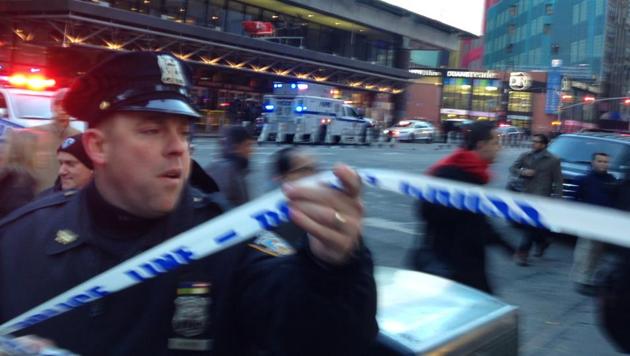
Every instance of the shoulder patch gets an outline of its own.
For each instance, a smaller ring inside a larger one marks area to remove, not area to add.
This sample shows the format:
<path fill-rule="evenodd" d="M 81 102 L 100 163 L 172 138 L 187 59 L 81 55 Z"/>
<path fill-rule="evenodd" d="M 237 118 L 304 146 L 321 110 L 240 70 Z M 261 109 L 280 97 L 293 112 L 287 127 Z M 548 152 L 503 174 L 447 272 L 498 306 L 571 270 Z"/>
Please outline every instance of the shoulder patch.
<path fill-rule="evenodd" d="M 66 203 L 76 196 L 76 191 L 70 191 L 66 192 L 59 192 L 36 199 L 12 212 L 1 220 L 0 218 L 0 227 L 1 227 L 22 217 L 28 214 L 41 209 L 58 205 L 62 205 Z"/>
<path fill-rule="evenodd" d="M 258 237 L 254 239 L 253 243 L 250 243 L 249 246 L 259 251 L 269 255 L 276 256 L 281 256 L 290 255 L 295 253 L 295 249 L 288 243 L 283 239 L 277 235 L 271 232 L 263 231 Z"/>

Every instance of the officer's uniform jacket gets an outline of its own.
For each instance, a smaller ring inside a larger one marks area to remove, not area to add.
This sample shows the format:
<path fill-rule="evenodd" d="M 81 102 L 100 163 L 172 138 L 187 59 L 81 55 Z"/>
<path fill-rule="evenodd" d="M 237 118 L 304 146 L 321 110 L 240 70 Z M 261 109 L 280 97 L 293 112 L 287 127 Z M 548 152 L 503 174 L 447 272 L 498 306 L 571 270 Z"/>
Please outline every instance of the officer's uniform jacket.
<path fill-rule="evenodd" d="M 85 355 L 361 355 L 370 345 L 377 331 L 375 319 L 376 302 L 372 266 L 368 251 L 363 248 L 352 262 L 342 268 L 331 268 L 317 263 L 307 250 L 297 251 L 267 236 L 225 250 L 91 303 L 22 330 L 19 334 L 32 334 L 52 340 L 60 347 Z M 0 222 L 0 321 L 4 322 L 149 248 L 220 214 L 222 209 L 207 196 L 187 187 L 176 210 L 164 218 L 149 220 L 138 219 L 106 203 L 92 184 L 81 191 L 53 194 L 24 207 Z"/>

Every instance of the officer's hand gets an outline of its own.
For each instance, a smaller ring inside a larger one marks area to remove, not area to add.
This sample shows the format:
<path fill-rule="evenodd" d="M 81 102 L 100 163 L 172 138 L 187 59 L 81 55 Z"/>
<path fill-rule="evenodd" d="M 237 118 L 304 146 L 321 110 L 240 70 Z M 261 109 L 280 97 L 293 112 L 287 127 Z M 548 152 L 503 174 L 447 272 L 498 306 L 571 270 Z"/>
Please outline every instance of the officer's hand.
<path fill-rule="evenodd" d="M 343 184 L 343 192 L 322 185 L 314 188 L 298 187 L 290 185 L 285 185 L 284 190 L 288 198 L 293 222 L 308 233 L 310 249 L 317 258 L 326 263 L 333 265 L 341 265 L 347 262 L 360 245 L 361 231 L 363 212 L 363 205 L 360 197 L 361 187 L 361 181 L 355 171 L 344 165 L 337 165 L 334 169 L 334 173 Z"/>

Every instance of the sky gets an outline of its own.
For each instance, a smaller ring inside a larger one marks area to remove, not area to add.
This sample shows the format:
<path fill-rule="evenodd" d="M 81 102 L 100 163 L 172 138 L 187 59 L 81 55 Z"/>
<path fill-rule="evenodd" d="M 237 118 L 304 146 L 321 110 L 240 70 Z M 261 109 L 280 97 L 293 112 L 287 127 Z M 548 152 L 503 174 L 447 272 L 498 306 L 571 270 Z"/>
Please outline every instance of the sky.
<path fill-rule="evenodd" d="M 479 36 L 482 35 L 482 26 L 484 10 L 484 0 L 381 0 L 381 1 L 406 9 L 410 11 L 460 29 Z"/>

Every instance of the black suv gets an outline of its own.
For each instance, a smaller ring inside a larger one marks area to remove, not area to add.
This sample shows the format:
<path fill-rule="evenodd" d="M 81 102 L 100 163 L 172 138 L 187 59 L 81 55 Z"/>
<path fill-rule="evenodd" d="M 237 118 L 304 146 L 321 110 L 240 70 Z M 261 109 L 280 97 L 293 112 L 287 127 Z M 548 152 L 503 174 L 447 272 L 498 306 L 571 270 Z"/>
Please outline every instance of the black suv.
<path fill-rule="evenodd" d="M 610 156 L 610 163 L 609 172 L 619 179 L 627 177 L 630 170 L 630 134 L 610 132 L 588 131 L 578 133 L 566 134 L 557 137 L 549 146 L 548 150 L 561 160 L 564 183 L 563 198 L 574 199 L 576 188 L 576 178 L 587 173 L 591 166 L 592 154 L 596 152 L 604 152 Z"/>

